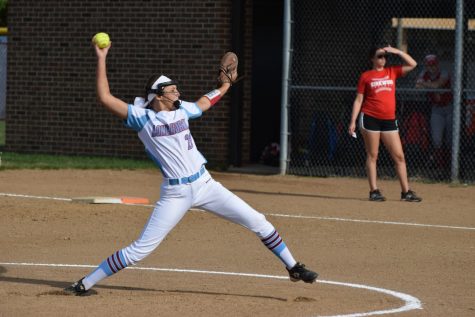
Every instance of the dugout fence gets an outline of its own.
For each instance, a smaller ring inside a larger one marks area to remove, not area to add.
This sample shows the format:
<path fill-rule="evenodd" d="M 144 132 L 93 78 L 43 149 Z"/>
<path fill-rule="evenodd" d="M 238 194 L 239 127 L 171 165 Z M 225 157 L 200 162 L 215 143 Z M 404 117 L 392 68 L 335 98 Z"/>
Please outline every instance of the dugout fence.
<path fill-rule="evenodd" d="M 309 0 L 290 1 L 285 1 L 284 18 L 284 66 L 281 138 L 281 173 L 315 176 L 365 176 L 365 154 L 363 141 L 360 134 L 356 139 L 347 136 L 347 130 L 359 75 L 369 68 L 368 51 L 374 45 L 389 44 L 408 52 L 418 63 L 418 68 L 397 81 L 397 116 L 410 177 L 438 181 L 475 182 L 475 2 L 466 0 L 446 1 L 427 0 L 413 1 L 400 0 L 360 1 L 344 0 L 325 2 Z M 449 74 L 451 83 L 448 88 L 430 89 L 415 88 L 417 77 L 424 71 L 424 57 L 431 54 L 436 55 L 441 69 Z M 431 122 L 434 96 L 442 96 L 451 94 L 451 100 L 446 109 L 450 109 L 451 117 L 445 133 L 449 132 L 441 148 L 435 145 Z M 383 177 L 396 177 L 392 160 L 385 149 L 381 146 L 378 164 L 378 174 Z M 402 63 L 397 57 L 389 57 L 388 65 Z"/>

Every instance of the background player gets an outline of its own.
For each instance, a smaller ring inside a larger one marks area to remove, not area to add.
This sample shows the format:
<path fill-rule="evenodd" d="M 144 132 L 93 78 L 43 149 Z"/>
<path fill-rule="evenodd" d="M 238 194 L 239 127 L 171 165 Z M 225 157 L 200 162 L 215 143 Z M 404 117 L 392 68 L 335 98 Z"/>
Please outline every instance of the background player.
<path fill-rule="evenodd" d="M 370 188 L 369 199 L 373 201 L 385 201 L 385 197 L 381 193 L 377 185 L 377 163 L 380 141 L 381 140 L 392 157 L 401 188 L 401 200 L 419 203 L 422 199 L 415 194 L 409 187 L 406 163 L 396 118 L 396 99 L 395 95 L 397 78 L 405 75 L 417 66 L 417 62 L 408 54 L 390 46 L 384 47 L 375 47 L 370 50 L 369 57 L 373 68 L 361 74 L 358 84 L 356 97 L 354 101 L 351 119 L 349 124 L 348 133 L 352 136 L 356 128 L 356 120 L 359 115 L 359 127 L 363 137 L 367 156 L 366 161 L 366 169 Z M 404 61 L 404 65 L 385 67 L 388 54 L 396 54 Z"/>
<path fill-rule="evenodd" d="M 189 129 L 188 120 L 201 116 L 202 112 L 210 109 L 228 90 L 237 77 L 237 57 L 235 57 L 235 69 L 229 72 L 226 66 L 221 68 L 220 76 L 221 84 L 218 88 L 206 94 L 193 103 L 179 100 L 180 95 L 175 82 L 163 75 L 152 77 L 147 84 L 145 98 L 136 98 L 134 105 L 127 104 L 110 93 L 105 60 L 111 46 L 101 49 L 95 45 L 97 60 L 96 84 L 98 100 L 106 108 L 120 118 L 125 120 L 126 126 L 137 131 L 140 139 L 143 143 L 148 154 L 160 168 L 163 175 L 160 198 L 138 239 L 128 246 L 114 253 L 103 261 L 95 270 L 64 290 L 75 295 L 85 295 L 90 288 L 103 279 L 114 274 L 128 266 L 135 264 L 150 254 L 176 225 L 191 207 L 198 207 L 252 230 L 271 251 L 285 264 L 291 280 L 313 283 L 319 274 L 307 269 L 303 264 L 296 262 L 291 253 L 274 227 L 264 216 L 213 179 L 205 168 L 206 160 L 197 149 Z M 233 54 L 226 54 L 222 59 L 233 58 Z"/>
<path fill-rule="evenodd" d="M 453 104 L 452 91 L 438 92 L 427 92 L 428 100 L 431 106 L 430 127 L 433 150 L 433 158 L 437 167 L 442 171 L 448 172 L 450 160 L 450 149 L 452 138 Z M 418 76 L 415 87 L 418 88 L 441 89 L 451 89 L 451 78 L 448 71 L 441 68 L 438 57 L 434 53 L 424 57 L 424 69 Z M 445 135 L 445 143 L 444 140 L 444 133 Z"/>

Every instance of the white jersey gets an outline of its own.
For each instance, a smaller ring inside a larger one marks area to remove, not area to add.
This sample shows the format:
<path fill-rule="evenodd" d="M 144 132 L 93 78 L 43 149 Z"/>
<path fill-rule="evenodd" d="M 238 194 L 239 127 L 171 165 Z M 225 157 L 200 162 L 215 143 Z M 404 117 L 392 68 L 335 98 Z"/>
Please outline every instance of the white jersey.
<path fill-rule="evenodd" d="M 126 126 L 135 130 L 143 144 L 148 155 L 160 168 L 165 178 L 178 178 L 185 177 L 197 173 L 200 169 L 207 161 L 197 149 L 189 128 L 189 119 L 199 118 L 203 111 L 194 103 L 182 101 L 179 109 L 172 111 L 164 111 L 156 112 L 152 110 L 138 107 L 129 104 L 127 119 L 124 121 Z"/>

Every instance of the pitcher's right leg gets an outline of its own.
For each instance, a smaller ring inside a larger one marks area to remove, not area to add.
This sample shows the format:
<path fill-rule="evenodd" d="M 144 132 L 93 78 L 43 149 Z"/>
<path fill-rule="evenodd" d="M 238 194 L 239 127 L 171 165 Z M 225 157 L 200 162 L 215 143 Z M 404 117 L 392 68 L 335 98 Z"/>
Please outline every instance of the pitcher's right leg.
<path fill-rule="evenodd" d="M 93 271 L 88 275 L 64 290 L 75 295 L 83 295 L 94 285 L 105 278 L 119 272 L 126 267 L 134 264 L 140 261 L 150 254 L 163 240 L 182 218 L 187 211 L 191 206 L 191 196 L 178 194 L 182 185 L 172 188 L 174 195 L 167 195 L 167 189 L 162 188 L 161 199 L 157 203 L 152 213 L 139 238 L 127 247 L 116 252 L 107 258 Z M 183 187 L 183 194 L 188 193 L 188 188 Z"/>

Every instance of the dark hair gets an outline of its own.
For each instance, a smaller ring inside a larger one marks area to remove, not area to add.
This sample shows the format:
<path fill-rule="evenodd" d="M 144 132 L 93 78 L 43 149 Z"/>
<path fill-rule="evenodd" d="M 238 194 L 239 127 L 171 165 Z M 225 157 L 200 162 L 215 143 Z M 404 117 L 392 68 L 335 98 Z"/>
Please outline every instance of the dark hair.
<path fill-rule="evenodd" d="M 162 74 L 155 74 L 151 76 L 150 76 L 146 84 L 145 89 L 144 95 L 145 99 L 146 101 L 147 99 L 149 90 L 153 87 L 152 86 L 158 79 L 161 75 Z"/>
<path fill-rule="evenodd" d="M 148 93 L 152 86 L 155 82 L 161 75 L 159 74 L 153 74 L 155 75 L 151 75 L 147 81 L 146 85 L 144 89 L 144 100 L 147 101 L 148 99 Z M 151 101 L 146 107 L 146 109 L 152 109 L 151 105 L 152 103 Z"/>
<path fill-rule="evenodd" d="M 373 59 L 377 51 L 385 47 L 384 45 L 380 45 L 376 46 L 373 46 L 369 51 L 369 52 L 368 56 L 369 60 Z"/>

